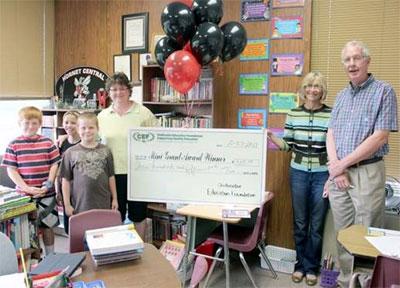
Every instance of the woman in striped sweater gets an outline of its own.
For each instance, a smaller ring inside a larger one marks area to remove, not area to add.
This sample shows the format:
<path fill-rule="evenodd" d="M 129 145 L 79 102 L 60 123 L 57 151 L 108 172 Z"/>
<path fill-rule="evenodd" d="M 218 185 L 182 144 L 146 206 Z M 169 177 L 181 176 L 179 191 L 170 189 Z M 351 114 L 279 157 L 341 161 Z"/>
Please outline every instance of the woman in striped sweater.
<path fill-rule="evenodd" d="M 331 108 L 321 102 L 326 98 L 327 90 L 326 81 L 320 72 L 311 72 L 304 77 L 299 94 L 304 104 L 291 110 L 287 115 L 283 140 L 267 131 L 268 138 L 284 151 L 292 151 L 292 157 L 290 166 L 290 186 L 292 198 L 294 219 L 294 238 L 297 255 L 297 262 L 291 279 L 297 283 L 301 282 L 305 274 L 307 284 L 313 287 L 317 282 L 316 273 L 318 273 L 322 247 L 322 238 L 325 216 L 328 206 L 328 202 L 326 198 L 325 185 L 328 181 L 329 174 L 327 166 L 326 135 L 330 118 Z"/>

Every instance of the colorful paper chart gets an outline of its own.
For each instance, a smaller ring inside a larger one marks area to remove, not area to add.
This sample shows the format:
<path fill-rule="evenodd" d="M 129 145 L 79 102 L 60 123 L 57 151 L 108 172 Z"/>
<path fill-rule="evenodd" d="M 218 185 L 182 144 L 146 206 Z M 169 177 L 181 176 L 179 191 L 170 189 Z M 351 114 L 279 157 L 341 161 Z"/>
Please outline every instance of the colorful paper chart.
<path fill-rule="evenodd" d="M 242 95 L 264 95 L 268 94 L 268 74 L 264 73 L 266 74 L 240 74 L 239 77 L 239 94 Z"/>
<path fill-rule="evenodd" d="M 281 8 L 298 7 L 304 7 L 304 0 L 273 0 L 272 5 L 274 9 L 277 8 Z"/>
<path fill-rule="evenodd" d="M 273 17 L 271 20 L 271 39 L 294 38 L 303 38 L 303 16 L 285 16 L 283 17 Z"/>
<path fill-rule="evenodd" d="M 269 108 L 269 112 L 272 113 L 287 113 L 292 109 L 299 106 L 299 99 L 298 94 L 291 92 L 271 92 L 270 95 Z"/>
<path fill-rule="evenodd" d="M 282 139 L 284 134 L 284 129 L 282 128 L 269 128 L 270 133 L 271 132 L 277 137 Z M 268 150 L 279 150 L 279 147 L 273 143 L 269 138 L 268 140 Z"/>
<path fill-rule="evenodd" d="M 270 64 L 271 62 L 270 72 L 271 70 L 271 76 L 301 76 L 303 68 L 303 54 L 272 54 Z"/>
<path fill-rule="evenodd" d="M 248 109 L 240 108 L 238 111 L 238 128 L 241 129 L 259 129 L 266 128 L 267 126 L 267 110 L 265 109 Z"/>
<path fill-rule="evenodd" d="M 268 60 L 269 58 L 269 39 L 264 38 L 266 39 L 248 39 L 247 44 L 244 50 L 240 56 L 240 61 L 262 60 Z"/>
<path fill-rule="evenodd" d="M 242 0 L 241 3 L 241 20 L 242 22 L 263 21 L 268 21 L 270 18 L 270 1 L 268 0 Z"/>

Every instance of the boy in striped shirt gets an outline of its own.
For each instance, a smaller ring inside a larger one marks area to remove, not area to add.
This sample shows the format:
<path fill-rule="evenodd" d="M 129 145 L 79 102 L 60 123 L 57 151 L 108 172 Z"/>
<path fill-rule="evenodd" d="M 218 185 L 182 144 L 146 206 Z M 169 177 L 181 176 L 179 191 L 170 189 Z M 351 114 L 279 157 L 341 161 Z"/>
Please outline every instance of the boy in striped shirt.
<path fill-rule="evenodd" d="M 54 234 L 52 228 L 59 224 L 55 193 L 54 182 L 60 158 L 59 152 L 52 140 L 37 133 L 42 123 L 42 113 L 37 107 L 29 106 L 21 109 L 18 113 L 18 122 L 23 134 L 9 143 L 1 165 L 6 168 L 9 176 L 15 184 L 18 192 L 31 196 L 37 204 L 39 212 L 39 228 L 42 230 L 45 247 L 46 255 L 54 251 Z"/>

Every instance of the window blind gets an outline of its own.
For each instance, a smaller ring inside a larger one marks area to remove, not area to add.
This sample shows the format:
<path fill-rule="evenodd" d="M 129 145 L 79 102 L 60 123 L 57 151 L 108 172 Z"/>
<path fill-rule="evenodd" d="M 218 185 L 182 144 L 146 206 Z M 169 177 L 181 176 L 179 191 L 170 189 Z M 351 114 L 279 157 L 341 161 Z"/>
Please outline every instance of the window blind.
<path fill-rule="evenodd" d="M 53 95 L 54 71 L 54 1 L 40 0 L 36 1 L 22 0 L 17 1 L 11 0 L 2 0 L 0 3 L 0 99 L 37 98 L 47 98 Z"/>
<path fill-rule="evenodd" d="M 311 71 L 318 70 L 327 77 L 328 91 L 327 104 L 332 106 L 338 92 L 346 87 L 348 80 L 341 62 L 341 50 L 346 42 L 352 40 L 362 40 L 370 50 L 371 60 L 369 70 L 377 79 L 387 82 L 395 89 L 397 98 L 399 100 L 400 90 L 400 20 L 400 0 L 383 0 L 379 1 L 371 0 L 313 0 L 312 12 Z M 400 179 L 400 133 L 391 133 L 389 141 L 390 151 L 385 158 L 387 174 Z M 398 100 L 398 109 L 400 115 L 400 104 Z"/>

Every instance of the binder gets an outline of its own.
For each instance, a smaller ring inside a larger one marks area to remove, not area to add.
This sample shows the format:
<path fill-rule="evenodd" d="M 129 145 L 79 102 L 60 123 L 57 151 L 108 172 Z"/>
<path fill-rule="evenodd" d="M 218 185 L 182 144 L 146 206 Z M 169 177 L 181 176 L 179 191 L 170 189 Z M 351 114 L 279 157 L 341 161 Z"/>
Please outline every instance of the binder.
<path fill-rule="evenodd" d="M 86 256 L 85 254 L 80 254 L 58 253 L 51 253 L 44 258 L 29 274 L 33 276 L 36 275 L 49 273 L 58 270 L 64 270 L 68 265 L 69 267 L 66 272 L 66 277 L 70 277 L 73 273 L 81 264 L 84 260 Z"/>

